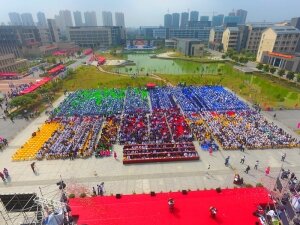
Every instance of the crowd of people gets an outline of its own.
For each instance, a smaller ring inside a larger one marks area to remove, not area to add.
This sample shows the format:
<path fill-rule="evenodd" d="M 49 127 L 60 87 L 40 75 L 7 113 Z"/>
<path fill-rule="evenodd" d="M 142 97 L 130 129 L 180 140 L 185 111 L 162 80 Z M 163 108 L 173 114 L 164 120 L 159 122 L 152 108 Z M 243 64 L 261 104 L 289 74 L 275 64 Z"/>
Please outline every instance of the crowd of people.
<path fill-rule="evenodd" d="M 25 84 L 15 85 L 11 83 L 10 85 L 9 83 L 10 90 L 7 94 L 9 98 L 17 97 L 17 96 L 21 95 L 21 92 L 26 89 L 30 87 L 33 83 Z"/>
<path fill-rule="evenodd" d="M 123 89 L 94 89 L 90 90 L 79 90 L 69 95 L 53 112 L 53 117 L 66 116 L 91 116 L 104 115 L 121 114 L 124 106 L 125 90 Z"/>
<path fill-rule="evenodd" d="M 41 159 L 45 157 L 47 159 L 56 159 L 60 158 L 64 159 L 68 158 L 73 159 L 79 157 L 83 158 L 91 156 L 94 153 L 97 142 L 97 138 L 101 128 L 102 124 L 102 117 L 73 117 L 71 118 L 61 118 L 59 122 L 60 126 L 43 145 L 37 154 L 37 159 Z"/>
<path fill-rule="evenodd" d="M 148 94 L 146 90 L 135 88 L 128 88 L 126 92 L 126 95 L 124 107 L 124 113 L 128 114 L 143 113 L 149 113 L 150 111 L 150 109 L 148 101 Z"/>
<path fill-rule="evenodd" d="M 256 112 L 252 110 L 245 111 L 237 111 L 233 113 L 226 112 L 202 112 L 202 115 L 208 125 L 214 136 L 222 146 L 225 149 L 239 149 L 243 146 L 245 146 L 249 149 L 284 148 L 290 148 L 299 146 L 299 142 L 289 134 L 272 122 L 268 122 L 263 116 Z"/>
<path fill-rule="evenodd" d="M 8 140 L 6 138 L 0 137 L 0 150 L 1 150 L 8 145 Z"/>
<path fill-rule="evenodd" d="M 163 88 L 159 88 L 151 89 L 149 92 L 151 102 L 151 106 L 153 111 L 161 109 L 164 110 L 166 110 L 177 107 L 175 102 L 172 96 L 171 91 L 172 88 L 168 87 L 161 87 Z"/>

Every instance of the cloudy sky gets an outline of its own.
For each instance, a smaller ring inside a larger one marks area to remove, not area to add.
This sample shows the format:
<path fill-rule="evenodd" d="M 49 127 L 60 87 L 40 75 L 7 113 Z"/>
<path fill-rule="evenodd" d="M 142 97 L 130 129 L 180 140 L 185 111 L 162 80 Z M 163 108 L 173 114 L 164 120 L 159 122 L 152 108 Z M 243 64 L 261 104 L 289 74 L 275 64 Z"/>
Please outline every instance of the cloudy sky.
<path fill-rule="evenodd" d="M 97 11 L 98 23 L 102 24 L 100 13 L 106 10 L 114 12 L 119 11 L 124 12 L 126 26 L 131 27 L 137 27 L 141 25 L 149 26 L 154 25 L 163 25 L 163 15 L 168 12 L 179 12 L 195 10 L 199 11 L 201 15 L 205 15 L 212 16 L 214 11 L 217 14 L 227 14 L 234 9 L 244 9 L 248 11 L 247 22 L 276 22 L 289 19 L 292 17 L 300 16 L 300 0 L 0 0 L 0 22 L 8 23 L 8 12 L 20 12 L 18 13 L 28 12 L 32 13 L 35 21 L 36 19 L 36 13 L 39 11 L 45 12 L 47 18 L 52 18 L 62 9 L 68 9 L 72 11 Z"/>

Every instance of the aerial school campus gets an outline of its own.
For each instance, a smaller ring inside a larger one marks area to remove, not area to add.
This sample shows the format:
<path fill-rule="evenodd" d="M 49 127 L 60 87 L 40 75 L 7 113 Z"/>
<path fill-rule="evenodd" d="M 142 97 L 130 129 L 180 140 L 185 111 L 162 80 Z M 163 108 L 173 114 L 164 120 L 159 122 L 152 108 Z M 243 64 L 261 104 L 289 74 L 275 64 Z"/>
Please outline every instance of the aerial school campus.
<path fill-rule="evenodd" d="M 0 163 L 3 168 L 1 189 L 0 224 L 76 224 L 80 225 L 115 224 L 257 224 L 299 224 L 300 199 L 299 168 L 300 90 L 297 74 L 286 71 L 284 75 L 280 75 L 282 69 L 273 62 L 273 66 L 255 61 L 250 53 L 231 49 L 218 51 L 202 42 L 187 39 L 175 38 L 170 41 L 178 47 L 162 46 L 160 41 L 151 41 L 141 37 L 128 41 L 117 47 L 88 46 L 71 38 L 69 46 L 62 50 L 55 49 L 39 58 L 31 59 L 24 70 L 1 72 L 0 88 L 1 92 Z M 276 53 L 279 57 L 288 58 L 287 54 Z M 181 49 L 181 42 L 185 42 L 186 50 Z"/>

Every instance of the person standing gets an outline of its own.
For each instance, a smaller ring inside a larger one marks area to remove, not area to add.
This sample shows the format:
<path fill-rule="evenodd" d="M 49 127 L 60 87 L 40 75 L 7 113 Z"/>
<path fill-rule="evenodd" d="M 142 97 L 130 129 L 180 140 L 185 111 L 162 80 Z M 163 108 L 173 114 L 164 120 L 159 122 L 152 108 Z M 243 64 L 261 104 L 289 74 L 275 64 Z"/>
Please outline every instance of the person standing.
<path fill-rule="evenodd" d="M 256 160 L 254 168 L 256 171 L 258 169 L 259 161 L 260 160 Z"/>
<path fill-rule="evenodd" d="M 114 159 L 117 160 L 117 154 L 115 150 L 114 153 Z"/>
<path fill-rule="evenodd" d="M 243 164 L 244 164 L 245 160 L 245 155 L 241 158 L 240 163 Z"/>
<path fill-rule="evenodd" d="M 3 173 L 6 179 L 10 176 L 9 175 L 7 168 L 4 168 L 3 171 Z"/>
<path fill-rule="evenodd" d="M 270 167 L 268 166 L 265 171 L 265 175 L 268 176 L 270 172 Z"/>
<path fill-rule="evenodd" d="M 286 157 L 286 153 L 283 153 L 281 157 L 281 161 L 284 162 Z"/>
<path fill-rule="evenodd" d="M 229 165 L 229 161 L 230 157 L 229 155 L 226 159 L 225 157 L 225 166 L 228 166 Z"/>
<path fill-rule="evenodd" d="M 34 162 L 30 164 L 31 168 L 35 175 L 36 173 L 35 162 Z"/>
<path fill-rule="evenodd" d="M 250 166 L 248 165 L 245 170 L 244 172 L 247 174 L 248 174 L 250 170 Z"/>
<path fill-rule="evenodd" d="M 96 196 L 97 194 L 95 188 L 95 187 L 92 188 L 93 196 Z"/>
<path fill-rule="evenodd" d="M 0 171 L 0 176 L 4 183 L 6 182 L 6 180 L 3 173 L 1 172 Z"/>
<path fill-rule="evenodd" d="M 100 189 L 100 196 L 103 196 L 105 191 L 104 186 L 104 182 L 103 182 L 99 185 Z"/>
<path fill-rule="evenodd" d="M 209 153 L 211 157 L 212 156 L 213 150 L 211 146 L 209 149 Z"/>

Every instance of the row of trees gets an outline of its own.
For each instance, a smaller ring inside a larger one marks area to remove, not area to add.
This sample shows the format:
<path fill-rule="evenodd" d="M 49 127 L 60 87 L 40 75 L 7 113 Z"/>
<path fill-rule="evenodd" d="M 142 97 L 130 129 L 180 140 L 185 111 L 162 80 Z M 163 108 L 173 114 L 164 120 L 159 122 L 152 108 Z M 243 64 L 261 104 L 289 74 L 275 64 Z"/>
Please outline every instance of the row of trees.
<path fill-rule="evenodd" d="M 228 51 L 224 54 L 222 56 L 223 60 L 224 59 L 228 57 L 234 61 L 236 62 L 245 64 L 250 61 L 255 61 L 255 55 L 254 55 L 250 52 L 243 50 L 240 53 L 232 49 L 228 49 Z"/>
<path fill-rule="evenodd" d="M 299 82 L 300 82 L 300 74 L 295 74 L 294 72 L 290 71 L 286 72 L 286 71 L 282 69 L 278 69 L 274 67 L 270 66 L 267 64 L 265 64 L 259 63 L 256 68 L 263 71 L 264 72 L 274 74 L 277 72 L 277 75 L 281 77 L 286 76 L 287 79 L 292 80 L 296 77 L 296 81 Z"/>

